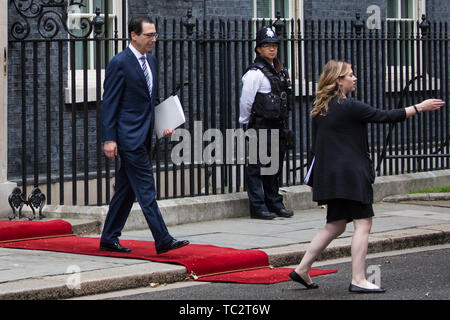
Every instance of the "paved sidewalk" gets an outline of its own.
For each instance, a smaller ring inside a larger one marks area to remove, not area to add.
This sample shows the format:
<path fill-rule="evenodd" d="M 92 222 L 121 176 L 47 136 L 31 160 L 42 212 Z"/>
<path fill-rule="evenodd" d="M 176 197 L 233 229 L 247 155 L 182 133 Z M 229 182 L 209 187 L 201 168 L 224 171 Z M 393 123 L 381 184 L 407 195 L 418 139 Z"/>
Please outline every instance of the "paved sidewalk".
<path fill-rule="evenodd" d="M 180 265 L 160 263 L 131 259 L 112 258 L 51 252 L 0 248 L 0 299 L 56 299 L 87 295 L 117 290 L 149 286 L 153 283 L 167 283 L 186 281 L 186 268 Z M 239 218 L 185 224 L 168 227 L 171 234 L 178 239 L 186 239 L 195 244 L 205 244 L 242 249 L 262 249 L 268 254 L 270 264 L 277 267 L 297 264 L 300 260 L 313 236 L 324 226 L 326 210 L 318 208 L 307 210 L 296 210 L 293 218 L 279 218 L 269 221 Z M 401 198 L 399 202 L 381 202 L 374 205 L 375 216 L 370 237 L 369 253 L 446 243 L 450 242 L 450 200 L 428 201 L 415 200 L 414 204 Z M 346 232 L 336 239 L 322 255 L 320 260 L 349 256 L 353 225 L 348 223 Z M 124 232 L 121 239 L 152 240 L 150 230 Z M 86 230 L 85 226 L 92 222 L 84 220 L 69 220 L 74 226 L 74 230 Z M 72 288 L 78 278 L 81 282 L 81 288 Z M 88 236 L 99 236 L 97 233 Z"/>

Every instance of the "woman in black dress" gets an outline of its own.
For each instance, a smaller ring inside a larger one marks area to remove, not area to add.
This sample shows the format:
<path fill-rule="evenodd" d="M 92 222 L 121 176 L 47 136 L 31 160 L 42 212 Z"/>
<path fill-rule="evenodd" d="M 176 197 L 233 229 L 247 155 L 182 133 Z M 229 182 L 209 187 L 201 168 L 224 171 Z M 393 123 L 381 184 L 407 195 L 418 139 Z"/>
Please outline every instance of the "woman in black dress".
<path fill-rule="evenodd" d="M 351 244 L 352 266 L 352 278 L 349 288 L 349 292 L 384 292 L 385 290 L 366 280 L 365 273 L 365 262 L 368 245 L 368 239 L 374 213 L 372 208 L 373 198 L 372 184 L 375 177 L 373 166 L 368 154 L 367 123 L 390 123 L 399 122 L 422 112 L 438 110 L 444 105 L 444 101 L 437 99 L 429 99 L 410 107 L 386 111 L 377 109 L 347 96 L 350 92 L 354 91 L 357 79 L 349 62 L 331 60 L 325 66 L 319 80 L 314 106 L 311 112 L 312 120 L 312 171 L 308 183 L 313 189 L 313 200 L 321 204 L 327 204 L 327 224 L 313 239 L 299 265 L 290 275 L 291 279 L 304 285 L 309 289 L 318 287 L 308 275 L 314 261 L 330 242 L 344 232 L 347 223 L 353 221 L 354 233 Z"/>

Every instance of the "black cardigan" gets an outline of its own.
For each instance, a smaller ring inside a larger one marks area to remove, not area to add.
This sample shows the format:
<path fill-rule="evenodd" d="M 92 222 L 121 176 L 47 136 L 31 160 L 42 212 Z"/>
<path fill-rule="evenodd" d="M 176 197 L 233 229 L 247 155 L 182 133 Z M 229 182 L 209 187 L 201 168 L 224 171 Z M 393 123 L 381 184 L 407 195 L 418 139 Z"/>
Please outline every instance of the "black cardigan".
<path fill-rule="evenodd" d="M 373 203 L 373 192 L 372 187 L 373 179 L 371 175 L 372 165 L 367 155 L 368 150 L 367 139 L 367 123 L 392 123 L 406 120 L 406 113 L 405 108 L 385 111 L 377 109 L 357 100 L 350 98 L 346 99 L 335 97 L 329 103 L 328 114 L 324 116 L 318 115 L 312 119 L 312 147 L 311 154 L 316 157 L 309 185 L 313 187 L 313 200 L 323 205 L 330 199 L 348 199 L 358 201 L 366 204 Z"/>

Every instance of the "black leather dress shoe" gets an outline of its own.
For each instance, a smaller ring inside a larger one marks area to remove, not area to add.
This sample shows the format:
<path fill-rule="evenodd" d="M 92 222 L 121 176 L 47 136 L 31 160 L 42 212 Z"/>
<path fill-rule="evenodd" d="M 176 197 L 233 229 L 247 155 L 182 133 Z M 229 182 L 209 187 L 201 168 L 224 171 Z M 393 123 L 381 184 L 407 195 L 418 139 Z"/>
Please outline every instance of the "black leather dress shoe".
<path fill-rule="evenodd" d="M 382 288 L 372 289 L 368 289 L 364 288 L 351 284 L 350 284 L 349 288 L 349 292 L 354 293 L 382 293 L 386 292 L 386 290 Z"/>
<path fill-rule="evenodd" d="M 131 249 L 121 246 L 119 242 L 111 243 L 100 242 L 100 250 L 103 251 L 107 251 L 118 252 L 127 253 L 131 252 Z"/>
<path fill-rule="evenodd" d="M 185 240 L 177 241 L 179 240 L 173 239 L 172 240 L 172 241 L 165 245 L 159 248 L 156 248 L 157 254 L 161 254 L 169 251 L 172 250 L 180 248 L 189 244 L 189 241 Z"/>
<path fill-rule="evenodd" d="M 315 283 L 313 281 L 311 284 L 307 284 L 305 280 L 298 274 L 297 274 L 294 269 L 289 275 L 289 276 L 292 280 L 301 284 L 307 288 L 308 289 L 316 289 L 320 287 Z"/>
<path fill-rule="evenodd" d="M 273 213 L 268 211 L 261 211 L 257 213 L 251 213 L 251 218 L 256 219 L 271 220 L 275 218 L 277 216 Z"/>
<path fill-rule="evenodd" d="M 282 208 L 283 209 L 273 210 L 273 211 L 276 215 L 280 217 L 289 218 L 293 216 L 294 215 L 293 211 Z"/>

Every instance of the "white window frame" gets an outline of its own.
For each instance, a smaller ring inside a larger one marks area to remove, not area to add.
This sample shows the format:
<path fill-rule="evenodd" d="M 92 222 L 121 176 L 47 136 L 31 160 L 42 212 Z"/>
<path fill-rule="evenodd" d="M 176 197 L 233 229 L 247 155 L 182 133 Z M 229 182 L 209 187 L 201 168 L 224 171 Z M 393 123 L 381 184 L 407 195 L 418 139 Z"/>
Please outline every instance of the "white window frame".
<path fill-rule="evenodd" d="M 97 80 L 96 79 L 96 68 L 94 67 L 95 47 L 91 41 L 88 55 L 89 53 L 88 78 L 88 101 L 96 101 Z M 114 19 L 117 15 L 117 21 L 118 23 L 117 30 L 122 30 L 122 14 L 123 16 L 122 0 L 113 0 L 110 10 L 112 13 L 108 14 L 109 24 L 110 26 L 114 26 Z M 95 12 L 96 8 L 94 8 L 94 1 L 88 1 L 89 8 L 88 13 L 73 12 L 70 11 L 79 7 L 75 4 L 74 8 L 68 8 L 68 22 L 75 18 L 87 18 L 91 20 L 96 16 Z M 76 85 L 76 103 L 80 103 L 84 101 L 84 87 L 83 83 L 84 77 L 84 70 L 75 69 Z M 68 75 L 67 87 L 65 89 L 65 103 L 72 103 L 72 72 L 70 68 L 70 63 L 68 63 L 67 75 Z M 103 84 L 105 75 L 105 69 L 101 69 L 101 83 Z M 68 50 L 68 61 L 71 61 L 70 50 Z M 94 32 L 92 31 L 89 38 L 94 39 Z M 115 35 L 109 33 L 107 37 L 111 38 Z M 105 14 L 101 13 L 99 17 L 105 18 Z M 121 50 L 122 42 L 119 42 L 119 51 Z M 103 94 L 103 86 L 102 84 L 101 89 L 102 96 Z M 128 1 L 126 1 L 126 5 L 128 6 Z"/>
<path fill-rule="evenodd" d="M 386 62 L 386 77 L 385 81 L 386 85 L 386 92 L 393 92 L 397 91 L 402 90 L 402 88 L 398 88 L 397 84 L 400 83 L 400 76 L 402 75 L 404 80 L 406 79 L 406 75 L 408 71 L 409 80 L 418 75 L 418 71 L 423 69 L 421 65 L 415 65 L 415 74 L 412 74 L 412 70 L 411 66 L 404 66 L 400 69 L 400 65 L 388 65 Z M 398 5 L 397 11 L 400 17 L 396 18 L 392 18 L 386 17 L 386 26 L 385 31 L 387 36 L 388 28 L 388 22 L 414 21 L 414 28 L 413 33 L 418 34 L 419 30 L 417 30 L 417 24 L 416 22 L 421 20 L 422 15 L 426 13 L 426 0 L 413 0 L 413 18 L 401 18 L 401 0 L 396 0 Z M 418 88 L 422 85 L 422 81 L 417 80 L 414 87 Z M 416 46 L 412 46 L 414 51 L 410 53 L 416 56 L 417 54 L 417 50 Z M 388 57 L 390 49 L 386 48 L 386 57 Z M 389 71 L 391 76 L 390 82 L 391 86 L 389 89 Z M 400 32 L 399 31 L 399 24 L 396 29 L 396 33 Z M 435 82 L 433 77 L 432 83 L 433 87 Z M 395 79 L 395 74 L 397 74 L 397 79 Z M 426 83 L 430 82 L 427 79 Z M 397 62 L 399 59 L 397 56 Z"/>
<path fill-rule="evenodd" d="M 303 31 L 304 27 L 303 23 L 304 19 L 304 0 L 289 0 L 288 17 L 280 19 L 290 25 L 290 20 L 294 19 L 294 33 L 297 37 L 301 33 L 303 36 Z M 300 91 L 299 86 L 301 81 L 303 88 L 303 93 L 305 96 L 306 88 L 306 79 L 299 79 L 298 64 L 299 66 L 298 57 L 298 48 L 299 42 L 295 42 L 295 59 L 297 67 L 295 71 L 295 75 L 291 75 L 291 77 L 295 77 L 295 95 L 298 96 Z M 256 25 L 257 21 L 261 21 L 264 19 L 268 22 L 271 18 L 273 23 L 276 21 L 275 1 L 272 0 L 272 7 L 271 17 L 266 17 L 262 18 L 257 16 L 257 0 L 253 0 L 253 25 L 256 34 Z M 292 58 L 290 54 L 287 55 L 289 60 L 286 67 L 287 67 L 291 74 L 291 60 Z M 301 66 L 302 70 L 302 74 L 304 75 L 304 66 L 302 62 Z M 302 56 L 304 56 L 304 52 L 303 41 L 302 44 Z M 312 88 L 312 82 L 310 82 L 309 85 L 310 93 Z M 298 30 L 298 26 L 297 21 L 300 20 L 300 30 Z M 287 50 L 291 51 L 290 47 L 291 43 L 289 43 Z M 287 33 L 289 36 L 290 32 Z"/>
<path fill-rule="evenodd" d="M 413 16 L 409 18 L 403 18 L 401 17 L 402 7 L 402 0 L 387 0 L 390 1 L 396 1 L 397 3 L 397 11 L 400 16 L 395 18 L 390 17 L 386 17 L 386 33 L 387 35 L 389 24 L 389 22 L 394 23 L 395 23 L 396 29 L 396 34 L 399 34 L 400 30 L 400 22 L 413 22 L 413 31 L 415 35 L 417 32 L 417 26 L 414 22 L 418 21 L 421 16 L 421 14 L 418 10 L 419 7 L 418 2 L 423 3 L 424 0 L 412 0 L 413 8 L 412 13 L 413 11 Z M 399 60 L 399 56 L 397 56 L 397 60 Z"/>

